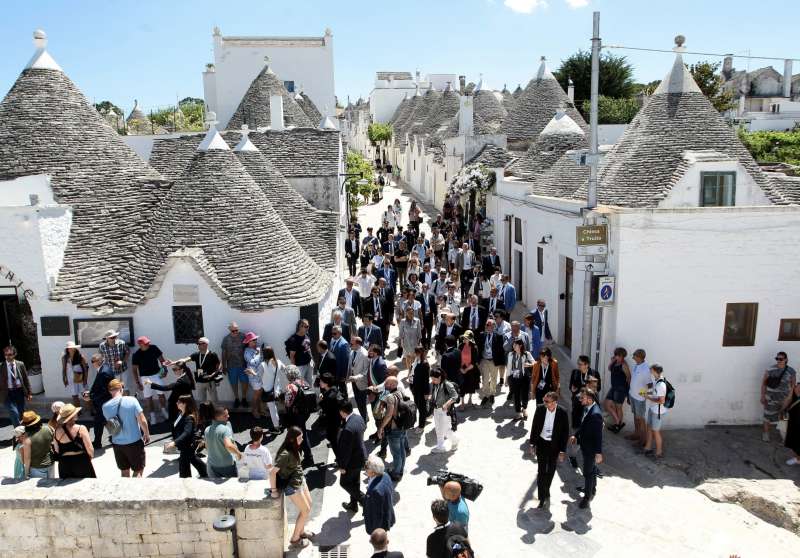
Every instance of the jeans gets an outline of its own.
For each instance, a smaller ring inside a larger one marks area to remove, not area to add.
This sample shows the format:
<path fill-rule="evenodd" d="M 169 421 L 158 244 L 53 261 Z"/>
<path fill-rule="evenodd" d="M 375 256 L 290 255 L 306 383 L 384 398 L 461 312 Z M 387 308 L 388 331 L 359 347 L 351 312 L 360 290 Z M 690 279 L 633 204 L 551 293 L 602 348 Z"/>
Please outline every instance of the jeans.
<path fill-rule="evenodd" d="M 29 478 L 43 478 L 45 479 L 54 477 L 51 474 L 51 470 L 50 466 L 45 468 L 30 468 L 29 473 Z"/>
<path fill-rule="evenodd" d="M 193 465 L 198 472 L 200 477 L 204 478 L 208 477 L 206 464 L 196 454 L 194 448 L 188 448 L 188 449 L 180 451 L 178 463 L 179 465 L 179 478 L 191 478 L 191 465 Z"/>
<path fill-rule="evenodd" d="M 11 423 L 14 428 L 20 424 L 21 417 L 25 409 L 25 394 L 23 388 L 19 388 L 15 389 L 10 389 L 7 394 L 5 405 L 8 410 Z"/>
<path fill-rule="evenodd" d="M 596 454 L 582 451 L 582 470 L 585 481 L 584 488 L 584 497 L 591 499 L 593 498 L 596 492 L 596 482 L 597 468 L 595 460 Z"/>
<path fill-rule="evenodd" d="M 393 429 L 388 433 L 387 437 L 389 448 L 393 458 L 392 467 L 390 474 L 396 476 L 402 476 L 406 458 L 406 451 L 409 449 L 407 435 L 405 431 L 400 429 Z"/>

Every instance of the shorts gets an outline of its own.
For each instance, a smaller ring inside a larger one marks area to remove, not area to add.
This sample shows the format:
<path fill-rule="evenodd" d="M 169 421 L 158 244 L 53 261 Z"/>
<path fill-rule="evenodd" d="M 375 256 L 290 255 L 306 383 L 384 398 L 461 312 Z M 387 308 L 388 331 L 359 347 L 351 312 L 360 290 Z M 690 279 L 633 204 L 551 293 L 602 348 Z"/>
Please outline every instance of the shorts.
<path fill-rule="evenodd" d="M 208 464 L 208 469 L 209 477 L 214 478 L 236 478 L 238 474 L 237 468 L 235 464 L 228 466 L 216 467 Z"/>
<path fill-rule="evenodd" d="M 628 398 L 634 417 L 644 419 L 646 414 L 646 400 L 637 400 L 629 396 Z"/>
<path fill-rule="evenodd" d="M 624 403 L 628 393 L 628 389 L 624 387 L 616 387 L 612 386 L 609 390 L 606 396 L 606 400 L 610 400 L 617 404 L 622 404 Z"/>
<path fill-rule="evenodd" d="M 648 428 L 653 431 L 661 431 L 662 421 L 665 415 L 662 411 L 660 418 L 657 408 L 647 411 L 646 423 Z"/>
<path fill-rule="evenodd" d="M 151 389 L 153 388 L 149 385 L 143 381 L 146 379 L 150 380 L 154 384 L 161 386 L 165 385 L 165 378 L 161 378 L 159 374 L 155 374 L 148 376 L 142 376 L 140 380 L 143 386 L 142 395 L 145 398 L 149 398 L 160 395 L 165 395 L 165 392 Z"/>
<path fill-rule="evenodd" d="M 284 488 L 284 494 L 287 496 L 291 496 L 298 492 L 302 490 L 302 483 L 301 486 L 297 487 L 292 487 L 294 486 L 289 485 Z"/>
<path fill-rule="evenodd" d="M 145 465 L 145 449 L 143 439 L 131 444 L 127 444 L 121 445 L 117 444 L 113 444 L 113 448 L 115 459 L 117 466 L 120 470 L 127 470 L 140 471 L 144 469 Z"/>
<path fill-rule="evenodd" d="M 241 382 L 242 383 L 249 383 L 249 379 L 248 375 L 244 372 L 245 368 L 243 367 L 228 367 L 228 378 L 231 385 L 234 386 Z"/>

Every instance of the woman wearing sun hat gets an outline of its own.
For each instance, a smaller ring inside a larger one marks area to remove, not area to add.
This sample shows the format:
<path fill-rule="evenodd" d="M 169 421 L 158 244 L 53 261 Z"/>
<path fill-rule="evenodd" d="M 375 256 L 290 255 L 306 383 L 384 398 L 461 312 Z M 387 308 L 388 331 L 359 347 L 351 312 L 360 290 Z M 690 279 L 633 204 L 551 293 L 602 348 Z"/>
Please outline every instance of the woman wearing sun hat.
<path fill-rule="evenodd" d="M 59 478 L 97 478 L 92 463 L 94 452 L 88 430 L 85 426 L 76 424 L 77 416 L 81 412 L 81 408 L 68 403 L 60 409 L 57 421 L 58 426 L 55 432 L 53 446 L 58 457 L 58 472 Z"/>
<path fill-rule="evenodd" d="M 23 451 L 23 460 L 26 478 L 52 478 L 51 469 L 52 462 L 51 453 L 51 446 L 53 438 L 53 430 L 48 425 L 41 422 L 41 417 L 34 411 L 30 410 L 23 413 L 21 423 L 24 427 L 27 438 Z"/>
<path fill-rule="evenodd" d="M 82 392 L 87 390 L 89 366 L 87 361 L 80 351 L 81 346 L 76 344 L 72 341 L 67 341 L 65 351 L 61 359 L 63 384 L 72 398 L 73 405 L 77 407 L 82 406 L 79 397 Z"/>

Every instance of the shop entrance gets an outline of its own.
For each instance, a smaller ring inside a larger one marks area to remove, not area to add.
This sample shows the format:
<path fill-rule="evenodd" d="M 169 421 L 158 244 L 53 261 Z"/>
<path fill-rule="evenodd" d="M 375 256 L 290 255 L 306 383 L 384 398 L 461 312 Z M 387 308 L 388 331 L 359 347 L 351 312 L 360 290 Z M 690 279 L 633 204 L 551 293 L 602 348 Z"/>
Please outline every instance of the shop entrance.
<path fill-rule="evenodd" d="M 2 347 L 12 345 L 17 348 L 18 359 L 24 362 L 29 369 L 41 366 L 38 348 L 37 326 L 33 319 L 30 305 L 24 297 L 20 297 L 18 289 L 12 286 L 0 286 L 0 343 Z"/>

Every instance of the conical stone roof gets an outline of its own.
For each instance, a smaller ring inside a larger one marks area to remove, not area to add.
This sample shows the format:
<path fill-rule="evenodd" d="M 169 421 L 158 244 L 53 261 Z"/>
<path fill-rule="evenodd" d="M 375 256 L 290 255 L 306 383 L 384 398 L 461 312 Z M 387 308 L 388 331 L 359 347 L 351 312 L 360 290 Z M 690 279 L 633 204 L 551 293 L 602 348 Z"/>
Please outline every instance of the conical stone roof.
<path fill-rule="evenodd" d="M 411 97 L 401 112 L 396 119 L 392 121 L 393 133 L 396 143 L 405 141 L 405 134 L 410 127 L 409 122 L 419 106 L 423 101 L 424 97 L 418 93 Z"/>
<path fill-rule="evenodd" d="M 499 129 L 506 115 L 506 111 L 503 107 L 495 94 L 492 90 L 480 88 L 474 96 L 474 114 L 478 115 L 487 126 L 492 128 Z"/>
<path fill-rule="evenodd" d="M 421 101 L 417 106 L 416 110 L 411 114 L 406 124 L 406 132 L 413 135 L 422 133 L 423 126 L 441 98 L 443 94 L 432 88 L 426 92 Z"/>
<path fill-rule="evenodd" d="M 283 99 L 283 112 L 286 126 L 303 127 L 315 127 L 317 121 L 312 122 L 300 106 L 267 64 L 252 82 L 226 127 L 228 129 L 239 129 L 244 124 L 253 129 L 271 126 L 270 99 L 271 95 L 281 95 Z"/>
<path fill-rule="evenodd" d="M 296 307 L 318 302 L 329 287 L 331 279 L 303 250 L 280 218 L 265 194 L 218 133 L 212 129 L 200 147 L 209 146 L 208 150 L 198 150 L 185 173 L 176 182 L 155 213 L 152 227 L 146 236 L 147 243 L 156 255 L 146 266 L 154 284 L 164 270 L 166 261 L 175 254 L 191 253 L 231 307 L 244 311 L 261 311 L 274 308 Z"/>
<path fill-rule="evenodd" d="M 132 294 L 139 286 L 139 278 L 127 268 L 140 256 L 143 246 L 136 233 L 147 228 L 154 207 L 165 194 L 170 184 L 130 149 L 45 51 L 43 46 L 28 66 L 20 75 L 0 105 L 0 180 L 9 180 L 23 176 L 49 174 L 55 201 L 72 207 L 72 222 L 62 265 L 50 298 L 69 301 L 80 307 L 114 308 L 131 306 L 135 298 Z"/>
<path fill-rule="evenodd" d="M 512 163 L 509 167 L 509 171 L 516 176 L 528 179 L 533 178 L 549 169 L 566 151 L 583 148 L 588 148 L 588 137 L 575 121 L 561 109 L 556 114 L 547 125 L 537 139 L 533 142 L 524 155 Z"/>
<path fill-rule="evenodd" d="M 144 113 L 141 109 L 138 104 L 138 100 L 134 99 L 134 106 L 126 120 L 128 122 L 136 121 L 140 121 L 144 122 L 148 120 L 147 116 Z"/>
<path fill-rule="evenodd" d="M 437 138 L 444 132 L 451 119 L 458 113 L 460 106 L 460 95 L 448 86 L 441 96 L 436 104 L 432 106 L 425 121 L 415 132 L 420 135 L 428 135 Z M 430 143 L 434 144 L 439 142 L 433 138 Z"/>
<path fill-rule="evenodd" d="M 322 115 L 311 99 L 304 93 L 301 91 L 295 95 L 295 100 L 311 122 L 320 122 L 322 119 Z"/>

